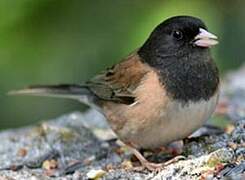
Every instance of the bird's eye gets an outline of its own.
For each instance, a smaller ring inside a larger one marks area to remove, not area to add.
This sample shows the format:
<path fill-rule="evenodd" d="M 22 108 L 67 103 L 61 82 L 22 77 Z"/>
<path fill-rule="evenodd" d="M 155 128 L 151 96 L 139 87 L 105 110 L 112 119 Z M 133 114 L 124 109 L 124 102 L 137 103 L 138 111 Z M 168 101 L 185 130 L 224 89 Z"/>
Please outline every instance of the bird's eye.
<path fill-rule="evenodd" d="M 183 33 L 181 31 L 175 30 L 177 31 L 173 31 L 173 37 L 177 39 L 178 40 L 182 39 L 183 37 Z"/>

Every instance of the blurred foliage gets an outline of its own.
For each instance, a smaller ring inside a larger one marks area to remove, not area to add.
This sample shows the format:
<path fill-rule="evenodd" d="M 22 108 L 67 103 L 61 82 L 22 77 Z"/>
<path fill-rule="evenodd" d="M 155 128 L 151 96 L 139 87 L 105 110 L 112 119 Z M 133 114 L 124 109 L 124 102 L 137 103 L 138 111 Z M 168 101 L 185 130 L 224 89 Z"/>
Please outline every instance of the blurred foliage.
<path fill-rule="evenodd" d="M 245 24 L 242 23 L 245 16 L 245 1 L 229 1 L 197 0 L 181 1 L 174 0 L 170 1 L 158 0 L 151 1 L 147 0 L 99 0 L 95 1 L 83 0 L 10 0 L 0 0 L 0 7 L 0 104 L 0 115 L 1 119 L 0 124 L 0 129 L 6 128 L 15 127 L 33 122 L 50 118 L 66 112 L 83 109 L 83 106 L 76 102 L 67 100 L 32 97 L 9 97 L 5 95 L 7 91 L 14 89 L 18 89 L 30 84 L 80 83 L 93 76 L 94 74 L 115 63 L 142 44 L 154 27 L 168 17 L 176 15 L 191 15 L 199 17 L 205 21 L 211 31 L 219 36 L 220 40 L 220 45 L 214 48 L 214 57 L 222 71 L 225 72 L 229 69 L 238 67 L 244 60 L 244 55 L 243 50 L 245 43 Z"/>

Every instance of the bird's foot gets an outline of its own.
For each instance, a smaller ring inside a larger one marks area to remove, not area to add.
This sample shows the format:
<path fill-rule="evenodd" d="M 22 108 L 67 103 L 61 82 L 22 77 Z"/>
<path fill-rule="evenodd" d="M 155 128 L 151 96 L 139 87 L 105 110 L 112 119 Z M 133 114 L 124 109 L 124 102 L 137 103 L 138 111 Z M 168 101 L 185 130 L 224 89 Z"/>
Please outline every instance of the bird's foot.
<path fill-rule="evenodd" d="M 183 156 L 179 156 L 181 155 L 174 157 L 174 158 L 167 161 L 163 163 L 157 163 L 149 162 L 137 149 L 130 147 L 129 147 L 130 149 L 140 162 L 144 168 L 148 169 L 150 171 L 160 171 L 165 167 L 178 161 L 181 160 L 185 159 L 185 157 Z"/>
<path fill-rule="evenodd" d="M 153 163 L 148 161 L 142 162 L 141 162 L 143 166 L 144 167 L 150 171 L 154 171 L 158 172 L 165 168 L 167 166 L 174 163 L 178 162 L 179 160 L 183 160 L 186 158 L 183 156 L 178 156 L 174 157 L 174 158 L 167 161 L 163 163 Z"/>

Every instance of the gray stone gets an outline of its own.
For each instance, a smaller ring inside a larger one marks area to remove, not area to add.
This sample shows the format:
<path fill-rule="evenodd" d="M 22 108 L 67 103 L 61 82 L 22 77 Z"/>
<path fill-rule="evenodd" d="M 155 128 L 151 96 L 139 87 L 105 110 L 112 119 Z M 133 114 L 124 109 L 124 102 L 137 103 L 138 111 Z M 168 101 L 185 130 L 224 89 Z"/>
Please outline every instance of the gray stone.
<path fill-rule="evenodd" d="M 134 179 L 138 180 L 145 179 L 198 179 L 202 178 L 211 179 L 216 179 L 226 177 L 233 179 L 244 177 L 245 167 L 245 158 L 244 154 L 245 150 L 245 134 L 244 100 L 245 94 L 243 80 L 239 80 L 239 77 L 245 77 L 244 70 L 241 70 L 229 76 L 223 84 L 221 99 L 229 102 L 227 113 L 234 123 L 234 130 L 231 132 L 218 131 L 214 128 L 208 127 L 203 128 L 185 141 L 183 149 L 183 155 L 187 157 L 185 160 L 180 160 L 174 164 L 170 164 L 160 171 L 156 172 L 150 172 L 146 170 L 136 170 L 133 166 L 138 166 L 137 162 L 132 162 L 130 152 L 121 147 L 122 145 L 115 140 L 116 136 L 110 129 L 103 116 L 94 110 L 90 110 L 84 113 L 76 112 L 56 118 L 52 120 L 35 125 L 23 128 L 0 132 L 0 180 L 16 179 L 20 180 L 33 179 L 58 179 L 62 180 L 71 179 L 88 179 L 87 174 L 90 170 L 103 169 L 106 173 L 100 177 L 105 180 L 120 179 Z M 155 160 L 170 158 L 165 154 L 156 155 L 152 154 L 150 159 Z"/>

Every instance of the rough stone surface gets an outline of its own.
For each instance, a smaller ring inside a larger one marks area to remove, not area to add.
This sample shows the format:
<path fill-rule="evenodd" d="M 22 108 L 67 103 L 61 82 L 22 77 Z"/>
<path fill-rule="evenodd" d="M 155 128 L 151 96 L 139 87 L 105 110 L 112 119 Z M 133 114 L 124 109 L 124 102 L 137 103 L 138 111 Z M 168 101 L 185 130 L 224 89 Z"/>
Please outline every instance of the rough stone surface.
<path fill-rule="evenodd" d="M 145 179 L 218 179 L 226 177 L 233 179 L 245 179 L 245 165 L 245 82 L 243 77 L 245 77 L 245 67 L 239 71 L 229 74 L 223 82 L 220 103 L 215 116 L 229 118 L 225 131 L 210 126 L 206 126 L 194 133 L 192 137 L 184 140 L 183 154 L 186 158 L 168 166 L 162 170 L 157 172 L 151 172 L 139 168 L 139 163 L 132 158 L 130 152 L 120 143 L 114 138 L 116 137 L 108 127 L 103 116 L 92 109 L 84 113 L 75 112 L 52 120 L 35 125 L 23 128 L 0 132 L 0 180 L 16 179 L 20 180 L 33 179 L 59 179 L 63 180 L 70 179 L 88 179 L 87 173 L 93 170 L 101 170 L 93 172 L 105 172 L 100 175 L 101 179 L 109 180 L 118 179 L 134 179 L 138 180 Z M 160 153 L 145 152 L 144 155 L 148 158 L 154 161 L 160 161 L 172 158 L 170 154 Z"/>

